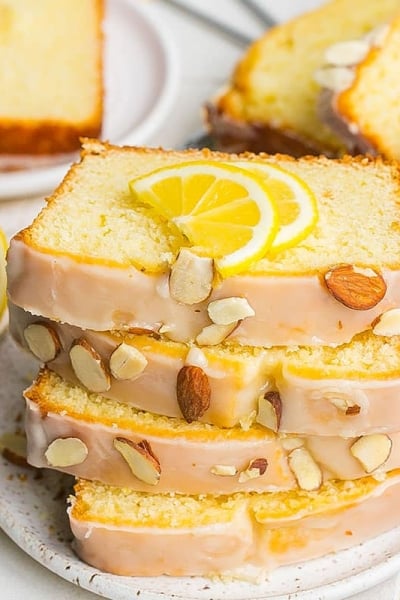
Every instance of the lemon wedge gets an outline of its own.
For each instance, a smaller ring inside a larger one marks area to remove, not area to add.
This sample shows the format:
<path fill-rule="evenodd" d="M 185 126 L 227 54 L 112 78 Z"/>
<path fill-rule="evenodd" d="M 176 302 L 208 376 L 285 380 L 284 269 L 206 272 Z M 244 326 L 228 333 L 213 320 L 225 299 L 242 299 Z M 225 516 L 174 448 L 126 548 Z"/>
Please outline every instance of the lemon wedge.
<path fill-rule="evenodd" d="M 6 260 L 5 258 L 8 245 L 6 237 L 3 231 L 0 228 L 0 322 L 1 322 L 5 312 L 6 308 Z"/>
<path fill-rule="evenodd" d="M 274 200 L 278 212 L 279 228 L 270 248 L 270 253 L 274 254 L 288 248 L 292 247 L 309 235 L 316 223 L 318 218 L 317 202 L 313 193 L 304 181 L 292 173 L 278 166 L 260 161 L 247 161 L 234 161 L 234 165 L 252 172 L 262 178 Z"/>
<path fill-rule="evenodd" d="M 229 164 L 206 161 L 195 161 L 161 168 L 130 182 L 130 188 L 136 199 L 151 206 L 160 214 L 174 223 L 199 253 L 215 259 L 216 268 L 223 277 L 230 276 L 245 270 L 248 266 L 265 255 L 271 246 L 278 229 L 278 214 L 268 187 L 258 175 Z"/>

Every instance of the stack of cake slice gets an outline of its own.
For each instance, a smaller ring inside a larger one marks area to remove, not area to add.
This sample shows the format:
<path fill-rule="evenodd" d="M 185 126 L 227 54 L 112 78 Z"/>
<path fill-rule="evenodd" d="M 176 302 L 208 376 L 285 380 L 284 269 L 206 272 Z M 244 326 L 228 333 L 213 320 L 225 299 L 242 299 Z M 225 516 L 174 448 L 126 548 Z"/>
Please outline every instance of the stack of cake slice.
<path fill-rule="evenodd" d="M 397 398 L 400 388 L 400 293 L 399 166 L 378 160 L 239 156 L 193 151 L 181 152 L 118 147 L 87 140 L 80 161 L 71 170 L 32 225 L 14 237 L 7 257 L 11 331 L 15 339 L 44 363 L 37 378 L 26 392 L 28 459 L 34 466 L 55 468 L 78 477 L 68 512 L 78 554 L 87 562 L 112 573 L 138 575 L 188 575 L 237 574 L 247 567 L 263 572 L 277 566 L 307 560 L 360 543 L 399 524 L 400 478 L 400 415 Z M 244 227 L 256 231 L 261 212 L 269 249 L 240 269 L 235 252 L 248 244 L 238 235 Z M 286 236 L 287 214 L 295 214 L 292 224 L 309 208 L 302 232 Z M 228 212 L 231 220 L 230 254 L 205 251 L 222 245 Z M 279 186 L 273 176 L 262 180 L 261 170 L 268 168 L 295 187 Z M 200 213 L 207 214 L 202 246 L 194 224 Z M 215 208 L 227 190 L 237 190 L 237 200 Z M 259 197 L 259 211 L 243 209 L 262 190 L 268 202 Z M 310 202 L 296 205 L 298 198 L 287 193 L 300 188 Z M 220 185 L 225 173 L 236 185 Z M 167 203 L 161 198 L 167 181 Z M 251 188 L 253 196 L 246 198 L 243 190 Z"/>

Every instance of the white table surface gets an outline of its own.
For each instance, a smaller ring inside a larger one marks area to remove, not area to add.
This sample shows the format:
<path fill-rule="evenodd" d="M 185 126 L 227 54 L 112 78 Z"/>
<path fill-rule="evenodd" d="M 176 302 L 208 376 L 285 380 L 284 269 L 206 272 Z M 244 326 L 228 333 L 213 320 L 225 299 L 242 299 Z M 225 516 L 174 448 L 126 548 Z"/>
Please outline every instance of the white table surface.
<path fill-rule="evenodd" d="M 202 128 L 201 107 L 226 81 L 243 49 L 226 38 L 213 32 L 206 27 L 179 13 L 161 0 L 135 0 L 139 3 L 151 4 L 176 45 L 181 74 L 176 100 L 163 124 L 148 141 L 149 145 L 169 147 L 182 147 L 186 140 Z M 93 600 L 99 597 L 65 581 L 47 570 L 33 560 L 16 546 L 0 530 L 0 600 Z M 181 0 L 232 25 L 251 36 L 256 37 L 262 32 L 262 27 L 255 17 L 250 15 L 237 0 Z M 42 198 L 0 201 L 0 226 L 10 235 L 30 222 L 42 204 Z M 279 20 L 283 20 L 292 14 L 317 5 L 321 0 L 258 0 Z M 352 600 L 399 600 L 400 586 L 392 579 L 376 588 L 352 597 Z"/>

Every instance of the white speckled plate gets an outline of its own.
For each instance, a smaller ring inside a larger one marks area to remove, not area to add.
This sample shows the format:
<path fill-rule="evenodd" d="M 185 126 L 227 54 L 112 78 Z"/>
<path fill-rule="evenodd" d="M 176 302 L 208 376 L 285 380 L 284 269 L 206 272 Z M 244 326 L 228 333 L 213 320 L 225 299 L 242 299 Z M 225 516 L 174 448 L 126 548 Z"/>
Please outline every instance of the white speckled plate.
<path fill-rule="evenodd" d="M 178 58 L 170 35 L 152 7 L 140 3 L 135 0 L 108 0 L 106 6 L 106 17 L 104 23 L 105 42 L 104 47 L 104 67 L 105 91 L 104 124 L 101 138 L 120 145 L 141 145 L 149 142 L 151 136 L 164 120 L 178 91 Z M 52 164 L 35 168 L 0 173 L 0 199 L 28 195 L 41 194 L 51 190 L 61 181 L 74 157 L 66 155 L 63 162 L 56 158 Z"/>
<path fill-rule="evenodd" d="M 304 564 L 280 569 L 271 575 L 269 581 L 256 585 L 251 583 L 237 582 L 224 584 L 197 578 L 130 578 L 108 575 L 86 565 L 77 559 L 71 548 L 71 539 L 65 511 L 65 497 L 72 483 L 71 479 L 50 471 L 44 472 L 38 478 L 38 472 L 32 469 L 23 469 L 0 459 L 0 526 L 22 549 L 47 568 L 68 580 L 111 600 L 132 600 L 138 596 L 143 600 L 289 600 L 339 600 L 379 584 L 400 570 L 400 528 L 356 548 Z M 37 368 L 32 359 L 14 345 L 7 335 L 0 338 L 0 433 L 15 430 L 18 415 L 23 411 L 21 392 L 31 382 Z"/>

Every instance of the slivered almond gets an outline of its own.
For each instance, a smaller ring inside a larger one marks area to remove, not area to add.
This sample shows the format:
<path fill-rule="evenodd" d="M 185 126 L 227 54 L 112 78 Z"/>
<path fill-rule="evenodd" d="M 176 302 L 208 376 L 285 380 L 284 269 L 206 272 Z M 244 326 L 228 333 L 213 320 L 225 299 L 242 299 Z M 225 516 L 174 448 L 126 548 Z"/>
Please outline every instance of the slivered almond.
<path fill-rule="evenodd" d="M 276 391 L 269 391 L 260 397 L 258 403 L 258 412 L 256 418 L 256 422 L 270 429 L 275 432 L 279 431 L 282 413 L 282 402 L 279 393 Z"/>
<path fill-rule="evenodd" d="M 201 346 L 211 346 L 216 345 L 221 343 L 234 331 L 238 324 L 238 321 L 228 325 L 222 325 L 212 324 L 204 327 L 200 333 L 196 338 L 196 343 Z"/>
<path fill-rule="evenodd" d="M 347 264 L 343 264 L 332 268 L 323 276 L 328 290 L 334 298 L 347 307 L 356 310 L 367 310 L 373 308 L 384 298 L 387 287 L 383 277 L 377 272 L 371 268 L 358 267 L 354 265 Z"/>
<path fill-rule="evenodd" d="M 214 465 L 210 470 L 211 473 L 217 475 L 225 477 L 235 476 L 237 474 L 237 470 L 235 466 L 231 465 Z"/>
<path fill-rule="evenodd" d="M 237 324 L 237 322 L 245 318 L 255 315 L 255 311 L 251 307 L 246 298 L 238 297 L 229 297 L 210 302 L 207 309 L 210 318 L 215 324 L 224 325 Z"/>
<path fill-rule="evenodd" d="M 179 372 L 177 378 L 177 389 L 176 391 L 178 404 L 185 420 L 190 423 L 199 419 L 207 410 L 210 404 L 211 390 L 208 378 L 204 371 L 199 366 L 185 365 Z"/>
<path fill-rule="evenodd" d="M 306 491 L 318 490 L 322 483 L 322 472 L 310 453 L 306 448 L 302 447 L 294 450 L 288 455 L 288 460 L 289 466 L 295 477 L 300 488 Z"/>
<path fill-rule="evenodd" d="M 123 380 L 127 380 L 132 379 L 142 373 L 147 365 L 147 358 L 135 347 L 125 343 L 121 343 L 113 352 L 110 358 L 110 369 L 112 374 L 116 379 Z"/>
<path fill-rule="evenodd" d="M 25 329 L 23 335 L 29 350 L 40 360 L 45 363 L 54 360 L 60 351 L 61 345 L 57 332 L 49 325 L 43 322 L 36 322 L 28 325 Z"/>
<path fill-rule="evenodd" d="M 159 482 L 161 473 L 161 467 L 158 459 L 153 452 L 148 441 L 144 440 L 138 443 L 122 437 L 116 437 L 113 442 L 115 449 L 119 452 L 126 462 L 135 477 L 146 484 L 155 485 Z"/>
<path fill-rule="evenodd" d="M 88 455 L 88 449 L 85 443 L 81 439 L 74 437 L 70 437 L 66 438 L 58 438 L 51 442 L 44 454 L 49 465 L 53 467 L 60 467 L 60 468 L 79 465 L 84 462 Z"/>
<path fill-rule="evenodd" d="M 258 458 L 251 461 L 246 469 L 242 471 L 239 475 L 239 483 L 243 483 L 251 479 L 254 479 L 260 477 L 265 474 L 266 470 L 267 470 L 268 462 L 266 458 Z"/>
<path fill-rule="evenodd" d="M 390 337 L 396 335 L 400 335 L 400 308 L 395 308 L 387 311 L 381 314 L 372 324 L 372 330 L 375 335 L 386 336 Z"/>
<path fill-rule="evenodd" d="M 198 303 L 208 298 L 212 290 L 212 284 L 214 276 L 214 264 L 212 258 L 198 256 L 186 248 L 182 248 L 175 262 L 172 266 L 169 282 L 170 295 L 178 302 L 190 305 Z"/>
<path fill-rule="evenodd" d="M 392 449 L 392 440 L 385 434 L 371 434 L 360 437 L 354 442 L 350 448 L 351 454 L 360 462 L 366 473 L 371 473 L 383 465 L 389 457 Z"/>
<path fill-rule="evenodd" d="M 72 367 L 76 376 L 79 380 L 89 391 L 96 392 L 103 392 L 110 389 L 110 375 L 102 359 L 95 349 L 82 337 L 74 341 L 69 353 Z"/>

